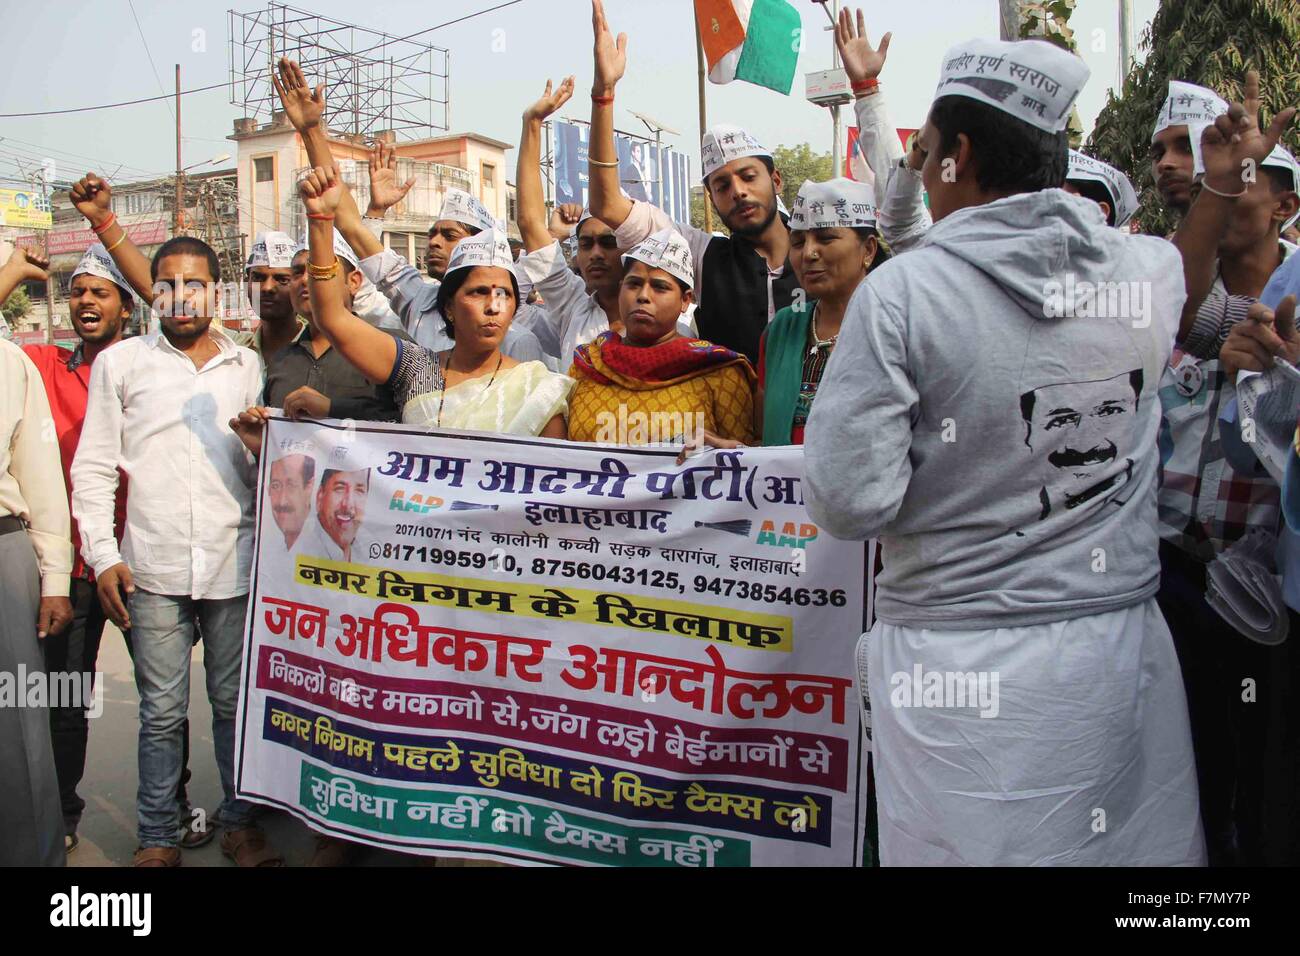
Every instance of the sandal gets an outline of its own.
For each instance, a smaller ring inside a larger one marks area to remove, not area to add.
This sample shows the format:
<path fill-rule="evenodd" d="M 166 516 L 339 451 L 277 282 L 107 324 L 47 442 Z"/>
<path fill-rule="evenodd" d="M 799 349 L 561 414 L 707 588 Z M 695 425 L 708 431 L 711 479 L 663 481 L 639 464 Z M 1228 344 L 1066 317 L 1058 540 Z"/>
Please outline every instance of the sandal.
<path fill-rule="evenodd" d="M 174 847 L 159 847 L 139 848 L 134 852 L 132 867 L 179 867 L 182 863 L 181 854 L 178 848 Z"/>
<path fill-rule="evenodd" d="M 205 811 L 200 808 L 192 808 L 187 805 L 182 805 L 180 809 L 180 829 L 178 839 L 179 846 L 184 849 L 193 849 L 205 846 L 212 841 L 215 836 L 215 829 L 208 824 L 208 817 Z"/>
<path fill-rule="evenodd" d="M 282 856 L 271 849 L 262 830 L 256 826 L 225 831 L 221 841 L 222 854 L 241 867 L 278 867 L 283 866 L 284 861 Z"/>

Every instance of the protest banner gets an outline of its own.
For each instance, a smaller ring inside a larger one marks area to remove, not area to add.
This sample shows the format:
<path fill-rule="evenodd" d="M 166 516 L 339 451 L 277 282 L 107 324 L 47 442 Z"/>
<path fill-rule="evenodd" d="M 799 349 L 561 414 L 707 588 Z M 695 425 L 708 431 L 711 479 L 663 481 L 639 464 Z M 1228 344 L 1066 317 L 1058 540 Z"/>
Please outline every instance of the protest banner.
<path fill-rule="evenodd" d="M 323 832 L 405 852 L 529 863 L 672 867 L 860 864 L 866 801 L 863 749 L 852 654 L 866 614 L 864 546 L 821 534 L 802 506 L 802 449 L 754 448 L 707 452 L 676 465 L 674 449 L 611 447 L 465 433 L 436 434 L 402 425 L 291 421 L 273 416 L 266 430 L 259 487 L 258 546 L 251 589 L 237 737 L 237 786 L 240 796 L 284 808 Z"/>

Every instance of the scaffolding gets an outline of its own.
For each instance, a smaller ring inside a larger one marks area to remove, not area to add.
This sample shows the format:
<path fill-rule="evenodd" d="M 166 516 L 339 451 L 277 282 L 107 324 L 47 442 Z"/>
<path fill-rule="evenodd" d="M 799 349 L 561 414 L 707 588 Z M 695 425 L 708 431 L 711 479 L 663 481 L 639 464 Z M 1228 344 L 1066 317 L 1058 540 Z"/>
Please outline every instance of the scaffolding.
<path fill-rule="evenodd" d="M 397 139 L 423 139 L 450 129 L 449 50 L 327 18 L 280 3 L 269 3 L 266 9 L 247 13 L 229 10 L 229 68 L 231 104 L 243 110 L 242 116 L 268 123 L 281 108 L 270 75 L 282 55 L 298 61 L 311 84 L 325 83 L 326 108 L 324 120 L 332 133 L 374 139 L 380 133 L 393 133 Z"/>

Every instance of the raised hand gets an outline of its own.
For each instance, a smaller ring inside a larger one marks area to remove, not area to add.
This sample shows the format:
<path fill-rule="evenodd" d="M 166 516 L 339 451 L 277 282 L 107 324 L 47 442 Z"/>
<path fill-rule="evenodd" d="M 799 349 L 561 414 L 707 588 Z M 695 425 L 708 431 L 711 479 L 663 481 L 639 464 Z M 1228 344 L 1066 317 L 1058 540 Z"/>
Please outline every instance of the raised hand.
<path fill-rule="evenodd" d="M 85 177 L 77 181 L 70 190 L 70 197 L 77 211 L 88 220 L 93 228 L 99 228 L 112 217 L 111 198 L 111 189 L 108 183 L 92 172 L 88 172 Z"/>
<path fill-rule="evenodd" d="M 281 58 L 278 63 L 279 75 L 272 73 L 272 81 L 284 107 L 287 116 L 294 128 L 300 132 L 317 127 L 321 124 L 325 107 L 324 84 L 320 84 L 313 90 L 308 84 L 298 63 L 287 58 Z"/>
<path fill-rule="evenodd" d="M 1263 161 L 1277 144 L 1280 136 L 1295 116 L 1296 110 L 1293 106 L 1282 110 L 1274 117 L 1267 130 L 1260 130 L 1258 119 L 1261 103 L 1258 72 L 1251 69 L 1247 74 L 1244 91 L 1244 102 L 1231 104 L 1227 113 L 1220 116 L 1203 131 L 1201 140 L 1202 158 L 1205 168 L 1205 183 L 1213 190 L 1229 193 L 1240 193 L 1255 175 L 1258 164 Z"/>
<path fill-rule="evenodd" d="M 309 215 L 332 215 L 336 212 L 344 194 L 342 182 L 336 165 L 331 164 L 327 167 L 317 166 L 310 170 L 299 183 L 299 191 Z"/>
<path fill-rule="evenodd" d="M 593 95 L 606 96 L 613 94 L 616 83 L 625 74 L 626 66 L 627 34 L 619 33 L 616 40 L 611 33 L 605 15 L 602 0 L 593 0 L 593 20 L 595 72 L 593 84 Z"/>
<path fill-rule="evenodd" d="M 378 141 L 371 151 L 369 158 L 370 197 L 367 215 L 373 218 L 382 218 L 387 209 L 404 199 L 417 180 L 413 177 L 399 185 L 397 177 L 397 158 L 393 147 Z"/>
<path fill-rule="evenodd" d="M 574 77 L 570 76 L 562 80 L 558 88 L 552 89 L 552 82 L 548 79 L 543 96 L 527 108 L 524 114 L 524 120 L 529 121 L 541 122 L 556 112 L 571 98 L 574 88 Z"/>
<path fill-rule="evenodd" d="M 867 35 L 862 9 L 856 10 L 856 30 L 852 13 L 848 7 L 839 10 L 839 17 L 834 29 L 836 42 L 845 71 L 851 83 L 878 77 L 884 67 L 892 33 L 884 33 L 878 48 L 872 46 Z"/>
<path fill-rule="evenodd" d="M 25 281 L 32 281 L 43 282 L 48 279 L 49 259 L 37 251 L 15 246 L 9 259 L 3 267 L 15 276 L 15 284 Z"/>
<path fill-rule="evenodd" d="M 548 232 L 556 239 L 563 240 L 571 236 L 582 215 L 582 208 L 579 204 L 565 203 L 556 206 L 552 213 L 548 227 Z"/>

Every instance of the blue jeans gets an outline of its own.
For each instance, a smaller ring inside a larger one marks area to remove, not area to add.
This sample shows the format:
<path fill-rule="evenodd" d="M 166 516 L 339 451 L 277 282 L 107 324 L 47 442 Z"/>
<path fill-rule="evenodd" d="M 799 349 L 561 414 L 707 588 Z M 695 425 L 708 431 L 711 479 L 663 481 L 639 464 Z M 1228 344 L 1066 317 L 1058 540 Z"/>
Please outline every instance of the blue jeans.
<path fill-rule="evenodd" d="M 178 842 L 176 793 L 182 770 L 183 729 L 189 706 L 191 652 L 196 628 L 204 644 L 204 661 L 207 689 L 213 715 L 213 742 L 224 797 L 215 819 L 231 830 L 252 825 L 252 805 L 234 798 L 234 749 L 235 717 L 239 692 L 247 595 L 217 600 L 196 600 L 190 597 L 154 594 L 138 587 L 129 599 L 136 682 L 140 698 L 138 821 L 139 841 L 142 847 L 172 847 Z"/>

